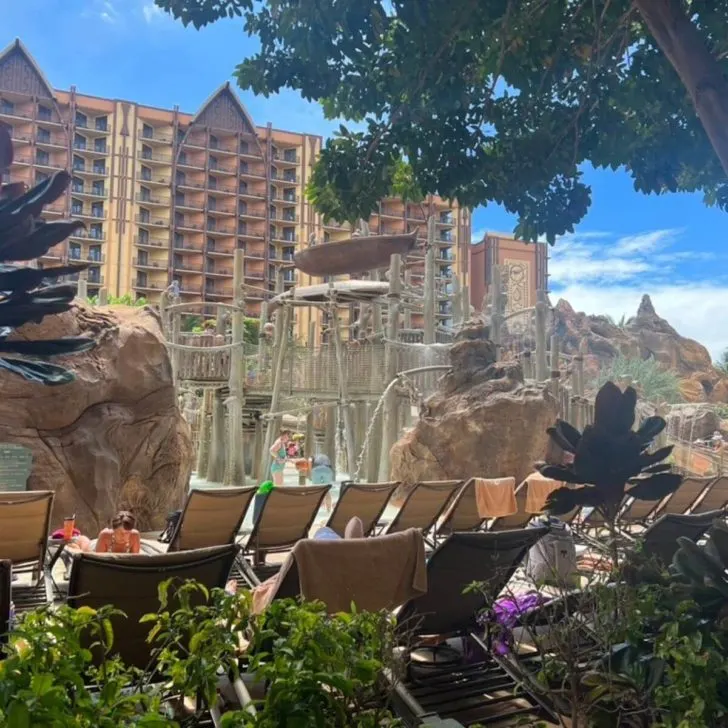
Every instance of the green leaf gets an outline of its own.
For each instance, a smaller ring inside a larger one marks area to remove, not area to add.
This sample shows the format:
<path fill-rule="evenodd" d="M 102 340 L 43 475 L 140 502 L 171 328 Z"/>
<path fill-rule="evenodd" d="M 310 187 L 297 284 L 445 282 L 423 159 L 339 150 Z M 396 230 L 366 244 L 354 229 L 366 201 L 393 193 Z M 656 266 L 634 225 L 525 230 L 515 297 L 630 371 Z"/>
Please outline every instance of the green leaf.
<path fill-rule="evenodd" d="M 8 710 L 6 728 L 31 728 L 31 723 L 30 714 L 27 706 L 23 702 L 14 701 Z"/>

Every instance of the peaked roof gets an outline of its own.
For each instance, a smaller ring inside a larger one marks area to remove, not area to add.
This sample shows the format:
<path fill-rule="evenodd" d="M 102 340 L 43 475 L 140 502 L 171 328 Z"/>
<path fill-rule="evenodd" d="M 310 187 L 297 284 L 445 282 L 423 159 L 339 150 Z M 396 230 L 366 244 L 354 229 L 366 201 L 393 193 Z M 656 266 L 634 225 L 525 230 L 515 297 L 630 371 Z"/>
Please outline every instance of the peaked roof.
<path fill-rule="evenodd" d="M 0 53 L 0 91 L 7 91 L 52 99 L 54 99 L 53 89 L 40 68 L 20 39 L 16 39 Z"/>
<path fill-rule="evenodd" d="M 190 125 L 203 125 L 225 130 L 245 132 L 255 134 L 255 128 L 252 119 L 237 95 L 232 90 L 229 82 L 225 82 L 208 97 L 192 120 Z"/>

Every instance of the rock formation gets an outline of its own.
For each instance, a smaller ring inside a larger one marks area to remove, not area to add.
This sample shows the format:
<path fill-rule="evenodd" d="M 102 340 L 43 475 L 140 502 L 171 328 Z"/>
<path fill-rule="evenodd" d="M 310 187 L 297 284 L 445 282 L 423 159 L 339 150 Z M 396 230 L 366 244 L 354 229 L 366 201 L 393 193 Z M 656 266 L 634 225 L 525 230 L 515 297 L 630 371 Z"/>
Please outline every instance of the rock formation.
<path fill-rule="evenodd" d="M 437 392 L 425 401 L 419 421 L 391 449 L 392 478 L 409 485 L 421 480 L 464 479 L 475 476 L 488 477 L 514 476 L 518 483 L 533 470 L 533 463 L 543 458 L 547 443 L 546 428 L 553 424 L 557 411 L 556 402 L 545 387 L 524 383 L 520 365 L 513 362 L 495 362 L 495 347 L 488 337 L 488 328 L 479 322 L 469 324 L 458 335 L 450 351 L 452 370 L 441 378 Z"/>
<path fill-rule="evenodd" d="M 13 337 L 41 339 L 90 334 L 99 342 L 96 348 L 86 354 L 59 358 L 59 362 L 75 373 L 77 381 L 60 387 L 42 387 L 5 373 L 0 373 L 0 442 L 16 443 L 31 448 L 34 458 L 33 468 L 28 488 L 55 490 L 54 524 L 75 511 L 82 532 L 95 535 L 121 506 L 135 511 L 141 529 L 160 527 L 170 509 L 178 508 L 188 485 L 193 455 L 189 429 L 177 408 L 171 366 L 156 313 L 149 308 L 108 307 L 95 309 L 77 301 L 69 312 L 46 318 L 38 325 L 27 325 L 13 333 Z"/>
<path fill-rule="evenodd" d="M 623 326 L 619 326 L 605 316 L 592 316 L 576 312 L 567 301 L 560 299 L 553 310 L 553 331 L 560 339 L 563 353 L 576 354 L 581 346 L 585 349 L 585 370 L 587 378 L 595 376 L 617 356 L 646 359 L 652 357 L 666 369 L 672 369 L 680 379 L 680 388 L 685 402 L 698 402 L 728 403 L 728 378 L 713 366 L 709 351 L 700 343 L 682 336 L 664 319 L 657 314 L 649 296 L 644 295 L 636 315 L 628 320 Z"/>

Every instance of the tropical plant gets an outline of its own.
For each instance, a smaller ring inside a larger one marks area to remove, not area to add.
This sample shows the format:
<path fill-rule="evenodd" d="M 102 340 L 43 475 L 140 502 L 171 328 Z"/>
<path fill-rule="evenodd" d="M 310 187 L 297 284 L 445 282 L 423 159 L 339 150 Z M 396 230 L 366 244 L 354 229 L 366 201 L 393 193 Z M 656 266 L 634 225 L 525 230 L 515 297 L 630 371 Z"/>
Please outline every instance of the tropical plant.
<path fill-rule="evenodd" d="M 120 305 L 136 307 L 142 307 L 148 305 L 147 299 L 143 297 L 135 297 L 128 293 L 118 296 L 111 295 L 107 297 L 107 305 Z M 86 299 L 93 305 L 99 305 L 99 300 L 98 296 L 90 296 Z"/>
<path fill-rule="evenodd" d="M 0 261 L 0 312 L 0 368 L 22 376 L 29 381 L 49 385 L 65 384 L 73 380 L 73 374 L 63 367 L 40 360 L 56 356 L 83 352 L 92 348 L 96 342 L 86 337 L 70 337 L 59 339 L 34 340 L 9 338 L 15 329 L 28 322 L 39 323 L 45 316 L 69 311 L 75 295 L 75 286 L 66 282 L 49 285 L 49 281 L 58 281 L 87 267 L 83 265 L 37 268 L 7 264 L 14 262 L 28 263 L 43 255 L 84 225 L 79 221 L 62 221 L 46 222 L 40 219 L 43 207 L 62 197 L 72 178 L 66 171 L 60 171 L 26 192 L 24 183 L 3 183 L 3 178 L 13 159 L 12 141 L 7 127 L 0 125 Z M 6 354 L 20 354 L 22 359 L 11 357 Z"/>
<path fill-rule="evenodd" d="M 728 2 L 722 0 L 576 0 L 569 2 L 486 0 L 337 0 L 257 2 L 253 0 L 156 0 L 156 4 L 184 22 L 199 28 L 220 18 L 244 16 L 245 32 L 258 38 L 257 51 L 238 66 L 236 74 L 241 87 L 266 96 L 288 88 L 322 104 L 326 117 L 352 120 L 357 127 L 341 126 L 336 137 L 327 142 L 314 173 L 316 189 L 329 192 L 326 209 L 336 208 L 335 196 L 344 201 L 340 219 L 367 218 L 392 186 L 396 159 L 407 159 L 420 190 L 456 200 L 468 208 L 496 201 L 520 219 L 515 233 L 529 241 L 544 235 L 551 242 L 583 218 L 590 204 L 591 190 L 581 177 L 586 162 L 596 167 L 626 168 L 641 193 L 702 190 L 707 203 L 728 206 L 728 145 L 723 130 L 728 127 Z"/>
<path fill-rule="evenodd" d="M 618 382 L 623 379 L 628 379 L 633 382 L 638 389 L 642 398 L 656 404 L 666 403 L 672 404 L 681 402 L 680 381 L 674 371 L 664 368 L 652 357 L 645 359 L 635 358 L 618 355 L 607 368 L 601 371 L 595 382 L 596 387 L 602 386 L 607 381 Z"/>
<path fill-rule="evenodd" d="M 714 362 L 714 366 L 724 374 L 728 377 L 728 349 L 724 349 L 718 360 Z"/>
<path fill-rule="evenodd" d="M 559 488 L 550 495 L 546 505 L 547 509 L 556 516 L 566 514 L 579 507 L 593 507 L 602 514 L 612 533 L 612 554 L 615 564 L 618 560 L 615 523 L 619 508 L 626 495 L 641 500 L 656 501 L 673 492 L 681 483 L 683 477 L 670 471 L 672 466 L 662 462 L 671 454 L 672 446 L 664 447 L 652 452 L 647 451 L 654 439 L 666 426 L 665 420 L 658 416 L 648 417 L 635 432 L 632 428 L 635 422 L 636 391 L 630 386 L 623 393 L 613 382 L 606 382 L 600 389 L 595 399 L 594 424 L 587 425 L 582 433 L 565 421 L 559 420 L 547 431 L 554 443 L 567 452 L 573 454 L 573 461 L 567 465 L 542 465 L 538 467 L 544 476 L 576 486 Z"/>

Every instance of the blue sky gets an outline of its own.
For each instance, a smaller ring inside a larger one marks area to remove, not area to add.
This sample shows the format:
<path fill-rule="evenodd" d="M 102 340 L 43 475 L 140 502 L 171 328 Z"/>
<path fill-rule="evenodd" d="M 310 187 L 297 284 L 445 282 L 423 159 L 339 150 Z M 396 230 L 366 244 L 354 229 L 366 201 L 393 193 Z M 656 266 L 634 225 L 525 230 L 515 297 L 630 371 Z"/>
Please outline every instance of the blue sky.
<path fill-rule="evenodd" d="M 728 251 L 725 240 L 728 217 L 718 210 L 705 208 L 697 195 L 644 196 L 634 191 L 627 174 L 589 170 L 584 174 L 593 191 L 593 206 L 574 234 L 557 242 L 550 255 L 552 301 L 564 296 L 577 310 L 621 316 L 634 314 L 642 294 L 650 293 L 658 313 L 668 319 L 682 334 L 698 339 L 715 355 L 728 346 Z M 215 88 L 230 77 L 236 63 L 255 49 L 255 41 L 244 36 L 241 20 L 225 21 L 201 31 L 185 28 L 163 15 L 150 0 L 0 0 L 4 33 L 0 46 L 11 42 L 16 36 L 21 38 L 55 87 L 66 88 L 73 84 L 82 92 L 165 107 L 177 106 L 193 113 Z M 319 108 L 291 92 L 267 99 L 245 92 L 240 95 L 256 123 L 327 135 L 338 124 L 325 120 Z M 474 211 L 473 240 L 479 239 L 485 231 L 510 232 L 515 221 L 503 211 L 493 206 Z"/>

